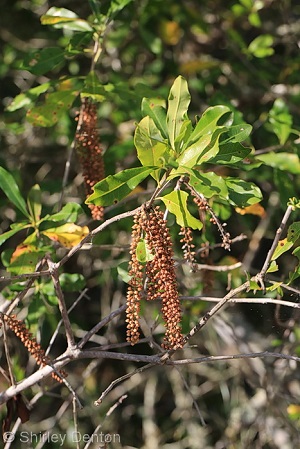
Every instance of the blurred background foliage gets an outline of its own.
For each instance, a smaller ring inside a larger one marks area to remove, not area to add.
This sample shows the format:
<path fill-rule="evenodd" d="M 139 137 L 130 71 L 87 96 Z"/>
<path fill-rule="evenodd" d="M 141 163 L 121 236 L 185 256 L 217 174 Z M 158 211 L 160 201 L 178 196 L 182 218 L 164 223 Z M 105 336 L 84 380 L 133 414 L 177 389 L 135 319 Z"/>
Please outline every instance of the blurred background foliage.
<path fill-rule="evenodd" d="M 217 200 L 213 208 L 227 224 L 232 237 L 243 236 L 234 243 L 229 254 L 217 245 L 220 239 L 216 230 L 207 223 L 205 234 L 194 235 L 200 262 L 210 265 L 228 265 L 241 261 L 244 267 L 225 274 L 206 270 L 194 274 L 180 260 L 178 229 L 170 222 L 174 239 L 177 243 L 178 276 L 181 295 L 219 297 L 245 280 L 244 269 L 253 274 L 260 269 L 290 197 L 299 197 L 300 63 L 300 4 L 291 0 L 185 0 L 143 0 L 129 2 L 109 24 L 104 35 L 102 51 L 95 70 L 103 89 L 98 109 L 99 127 L 107 175 L 136 165 L 136 154 L 133 143 L 134 124 L 141 119 L 140 103 L 144 96 L 165 98 L 174 79 L 180 74 L 187 78 L 192 98 L 190 117 L 198 116 L 209 106 L 220 104 L 229 105 L 240 118 L 253 126 L 251 140 L 246 143 L 253 148 L 251 157 L 237 168 L 214 166 L 214 172 L 257 182 L 263 193 L 262 210 L 253 214 L 239 214 Z M 69 371 L 69 380 L 84 402 L 84 408 L 78 415 L 80 432 L 90 434 L 101 423 L 104 434 L 120 434 L 121 443 L 113 441 L 106 447 L 143 448 L 216 448 L 293 449 L 299 445 L 300 398 L 299 369 L 291 362 L 269 359 L 246 360 L 188 365 L 181 368 L 159 367 L 133 377 L 115 388 L 99 409 L 92 404 L 111 381 L 135 368 L 134 364 L 105 360 L 75 362 Z M 51 7 L 66 8 L 86 20 L 92 20 L 92 7 L 98 2 L 73 0 L 49 2 L 42 0 L 3 0 L 0 18 L 0 99 L 0 165 L 14 175 L 24 196 L 36 182 L 41 186 L 44 213 L 55 213 L 61 194 L 65 169 L 76 127 L 79 99 L 62 115 L 54 126 L 37 127 L 27 110 L 43 103 L 44 91 L 31 92 L 24 97 L 16 96 L 48 83 L 49 89 L 80 91 L 91 70 L 93 46 L 91 31 L 81 32 L 41 24 L 41 18 Z M 127 270 L 129 241 L 132 221 L 126 220 L 112 225 L 94 239 L 93 246 L 81 251 L 66 264 L 63 286 L 69 307 L 85 286 L 85 294 L 70 316 L 77 338 L 124 302 L 126 286 L 123 280 Z M 198 347 L 185 349 L 184 357 L 194 357 L 198 354 L 217 355 L 273 349 L 288 353 L 300 353 L 297 312 L 271 305 L 240 304 L 231 306 L 208 324 L 193 341 Z M 68 391 L 46 381 L 44 396 L 34 405 L 31 421 L 21 427 L 37 433 L 45 431 L 70 432 L 73 428 L 71 399 Z M 52 284 L 42 279 L 35 282 L 34 287 L 23 303 L 23 314 L 44 347 L 48 344 L 59 318 Z M 64 193 L 64 204 L 73 201 L 80 203 L 86 212 L 81 217 L 81 224 L 94 227 L 84 202 L 84 191 L 77 158 L 72 154 L 69 177 Z M 109 324 L 95 339 L 96 344 L 117 345 L 125 341 L 125 325 L 123 316 Z M 184 300 L 184 332 L 190 329 L 211 305 L 208 301 Z M 105 218 L 133 208 L 144 201 L 153 187 L 150 180 L 125 203 L 107 208 Z M 57 63 L 43 71 L 30 70 L 33 53 L 50 47 L 56 47 Z M 32 371 L 23 350 L 12 337 L 11 345 L 15 370 L 20 379 Z M 19 215 L 1 194 L 0 199 L 1 232 L 5 232 Z M 296 264 L 295 258 L 287 253 L 279 262 L 279 270 L 272 279 L 285 282 Z M 2 298 L 12 298 L 22 287 L 22 283 L 4 285 Z M 157 310 L 156 305 L 147 306 L 144 315 L 149 326 L 154 326 Z M 64 337 L 60 334 L 53 349 L 53 357 L 64 349 Z M 23 240 L 17 235 L 3 245 L 4 251 L 13 248 Z M 141 344 L 131 350 L 136 353 L 151 354 L 148 344 Z M 300 291 L 284 291 L 282 298 L 296 301 Z M 106 415 L 111 406 L 124 394 L 129 394 L 113 413 Z M 27 392 L 28 399 L 41 390 L 39 385 Z M 99 2 L 104 15 L 111 2 Z M 162 330 L 159 324 L 153 334 L 160 335 Z M 56 257 L 61 257 L 65 250 L 58 248 Z M 1 390 L 8 386 L 1 378 Z M 64 447 L 75 447 L 70 440 Z M 48 441 L 43 447 L 55 447 Z"/>

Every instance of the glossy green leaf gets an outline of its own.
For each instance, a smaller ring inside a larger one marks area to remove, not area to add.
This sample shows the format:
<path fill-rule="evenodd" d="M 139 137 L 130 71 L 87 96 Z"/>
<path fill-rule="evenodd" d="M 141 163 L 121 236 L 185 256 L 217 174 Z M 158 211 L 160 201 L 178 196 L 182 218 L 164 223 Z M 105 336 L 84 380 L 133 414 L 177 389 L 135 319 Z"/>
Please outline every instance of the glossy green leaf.
<path fill-rule="evenodd" d="M 286 104 L 282 98 L 277 98 L 274 102 L 273 106 L 269 113 L 269 124 L 272 130 L 276 135 L 281 145 L 285 144 L 292 130 L 293 119 Z"/>
<path fill-rule="evenodd" d="M 141 238 L 137 245 L 136 250 L 136 256 L 138 261 L 142 264 L 144 264 L 152 260 L 153 260 L 154 256 L 150 250 L 146 240 Z"/>
<path fill-rule="evenodd" d="M 166 122 L 166 112 L 165 108 L 159 105 L 154 104 L 152 100 L 145 98 L 143 98 L 141 108 L 144 115 L 148 115 L 153 121 L 156 127 L 160 132 L 163 138 L 167 139 L 168 136 L 168 132 Z"/>
<path fill-rule="evenodd" d="M 187 170 L 189 177 L 189 183 L 198 193 L 203 195 L 207 198 L 211 198 L 211 197 L 216 195 L 225 199 L 228 200 L 228 190 L 224 178 L 215 174 L 214 172 L 199 172 L 201 171 L 190 169 L 192 170 Z"/>
<path fill-rule="evenodd" d="M 201 163 L 208 162 L 218 154 L 219 150 L 219 140 L 222 133 L 226 132 L 227 128 L 221 127 L 215 130 L 213 134 L 205 135 L 201 137 L 194 143 L 183 151 L 177 159 L 178 164 L 185 167 L 192 168 L 197 165 L 200 165 Z"/>
<path fill-rule="evenodd" d="M 94 187 L 94 193 L 87 198 L 86 203 L 89 204 L 93 204 L 101 206 L 106 206 L 118 203 L 122 199 L 132 192 L 133 189 L 158 167 L 146 167 L 138 167 L 124 170 L 114 175 L 110 175 L 98 183 Z"/>
<path fill-rule="evenodd" d="M 258 155 L 255 158 L 261 161 L 265 164 L 274 168 L 280 169 L 280 170 L 289 172 L 293 174 L 300 174 L 300 161 L 298 155 L 292 153 L 282 152 L 278 153 L 272 152 L 267 153 Z"/>
<path fill-rule="evenodd" d="M 21 68 L 27 70 L 35 75 L 40 76 L 48 72 L 65 61 L 66 51 L 59 47 L 49 47 L 29 53 L 25 58 Z"/>
<path fill-rule="evenodd" d="M 184 148 L 186 143 L 188 140 L 190 136 L 193 131 L 193 128 L 191 120 L 187 119 L 186 118 L 183 122 L 178 135 L 175 140 L 175 153 L 180 154 Z"/>
<path fill-rule="evenodd" d="M 26 203 L 21 194 L 19 188 L 12 175 L 8 172 L 2 167 L 0 167 L 0 187 L 11 202 L 27 217 L 29 217 L 28 211 L 26 207 Z"/>
<path fill-rule="evenodd" d="M 24 225 L 24 223 L 16 223 L 13 229 L 10 230 L 1 234 L 0 237 L 0 245 L 1 245 L 7 240 L 14 235 L 20 231 L 25 229 L 29 227 L 29 225 Z"/>
<path fill-rule="evenodd" d="M 226 114 L 230 112 L 230 110 L 227 106 L 221 105 L 216 105 L 218 106 L 209 107 L 203 114 L 197 124 L 194 130 L 191 134 L 187 142 L 185 147 L 187 148 L 204 136 L 208 137 L 211 136 L 220 125 L 218 125 L 219 120 Z"/>
<path fill-rule="evenodd" d="M 189 227 L 193 229 L 201 230 L 203 226 L 202 222 L 191 215 L 191 214 L 187 208 L 187 203 L 188 193 L 180 190 L 176 190 L 160 198 L 164 203 L 166 207 L 169 211 L 175 215 L 177 224 L 182 227 Z"/>
<path fill-rule="evenodd" d="M 66 204 L 60 211 L 55 214 L 51 215 L 46 215 L 48 216 L 44 218 L 48 221 L 55 222 L 73 223 L 77 221 L 79 214 L 83 213 L 82 207 L 78 204 L 73 202 L 69 202 L 71 203 Z"/>
<path fill-rule="evenodd" d="M 29 105 L 33 104 L 39 96 L 40 95 L 48 90 L 50 86 L 50 82 L 46 82 L 46 83 L 28 90 L 27 91 L 16 96 L 6 109 L 10 112 L 11 112 L 15 111 Z"/>
<path fill-rule="evenodd" d="M 226 134 L 226 138 L 224 139 L 222 143 L 226 144 L 227 142 L 236 143 L 242 142 L 246 140 L 249 136 L 250 135 L 252 130 L 252 126 L 244 123 L 244 124 L 229 126 Z"/>
<path fill-rule="evenodd" d="M 262 200 L 262 195 L 259 187 L 254 184 L 237 178 L 228 177 L 224 179 L 228 189 L 229 199 L 230 203 L 236 206 L 244 208 L 244 207 L 249 206 L 258 202 Z"/>
<path fill-rule="evenodd" d="M 140 122 L 137 126 L 134 137 L 134 143 L 137 150 L 137 154 L 138 158 L 143 166 L 152 166 L 163 167 L 168 156 L 168 148 L 161 135 L 158 129 L 155 125 L 152 119 L 148 116 L 145 116 Z M 153 176 L 157 179 L 157 173 L 153 171 Z"/>
<path fill-rule="evenodd" d="M 242 160 L 248 156 L 251 152 L 251 148 L 245 147 L 239 143 L 230 143 L 232 142 L 224 144 L 220 143 L 219 150 L 218 154 L 214 157 L 209 160 L 209 163 L 216 164 L 214 165 L 221 164 L 227 164 L 231 165 L 236 163 Z"/>
<path fill-rule="evenodd" d="M 63 8 L 51 7 L 46 14 L 41 16 L 41 23 L 44 25 L 50 25 L 56 28 L 63 28 L 69 30 L 76 31 L 80 31 L 84 32 L 93 30 L 92 26 L 85 20 L 79 18 L 73 11 Z"/>
<path fill-rule="evenodd" d="M 175 149 L 175 140 L 179 133 L 183 122 L 187 117 L 187 113 L 188 107 L 190 103 L 190 94 L 188 88 L 187 82 L 182 76 L 178 76 L 171 87 L 168 99 L 168 104 L 167 115 L 166 119 L 170 144 L 173 149 Z"/>
<path fill-rule="evenodd" d="M 27 119 L 33 126 L 48 127 L 52 126 L 58 122 L 63 115 L 71 108 L 73 103 L 75 99 L 78 94 L 78 92 L 71 90 L 61 90 L 63 91 L 54 92 L 47 95 L 44 104 L 40 106 L 36 106 L 31 109 L 27 111 Z"/>
<path fill-rule="evenodd" d="M 248 51 L 254 56 L 258 58 L 264 58 L 268 56 L 270 56 L 274 53 L 274 49 L 272 48 L 274 41 L 273 36 L 268 34 L 261 34 L 252 41 L 248 47 Z"/>
<path fill-rule="evenodd" d="M 41 202 L 41 191 L 40 187 L 36 183 L 30 190 L 27 198 L 27 202 L 28 210 L 34 222 L 36 223 L 40 220 L 42 207 Z"/>

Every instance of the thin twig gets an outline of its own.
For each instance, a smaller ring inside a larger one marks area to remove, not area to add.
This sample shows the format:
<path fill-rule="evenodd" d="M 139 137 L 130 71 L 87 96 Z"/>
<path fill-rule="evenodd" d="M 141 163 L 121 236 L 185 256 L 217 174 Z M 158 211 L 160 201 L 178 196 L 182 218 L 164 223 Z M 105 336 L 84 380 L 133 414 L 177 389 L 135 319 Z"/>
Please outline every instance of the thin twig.
<path fill-rule="evenodd" d="M 80 341 L 77 346 L 81 350 L 85 344 L 89 341 L 92 336 L 113 319 L 124 311 L 126 310 L 126 304 L 125 304 L 121 306 L 116 310 L 112 312 L 102 320 L 94 326 L 91 330 L 87 332 L 83 338 Z"/>
<path fill-rule="evenodd" d="M 255 353 L 247 353 L 227 355 L 209 356 L 200 357 L 193 359 L 168 360 L 165 363 L 169 365 L 182 365 L 194 363 L 205 363 L 221 361 L 233 360 L 238 359 L 261 358 L 270 357 L 282 359 L 291 360 L 300 363 L 300 357 L 287 354 L 273 352 L 267 351 Z"/>
<path fill-rule="evenodd" d="M 3 333 L 3 338 L 5 353 L 6 358 L 7 362 L 10 379 L 10 382 L 12 386 L 15 386 L 15 380 L 12 367 L 12 364 L 8 347 L 7 336 L 7 332 L 5 320 L 4 321 L 3 316 L 1 313 L 1 318 Z"/>
<path fill-rule="evenodd" d="M 57 269 L 59 268 L 67 262 L 77 251 L 81 249 L 84 244 L 90 241 L 90 239 L 100 232 L 113 223 L 117 221 L 119 221 L 125 218 L 133 216 L 139 211 L 140 207 L 139 207 L 135 209 L 118 215 L 106 220 L 106 221 L 90 232 L 86 237 L 81 240 L 81 242 L 72 248 L 70 250 L 57 264 L 55 264 Z"/>
<path fill-rule="evenodd" d="M 76 400 L 74 395 L 72 403 L 73 407 L 72 406 L 73 414 L 74 430 L 76 435 L 78 435 L 78 418 L 77 409 L 77 405 Z M 80 449 L 79 441 L 80 440 L 76 439 L 76 448 L 79 449 Z"/>
<path fill-rule="evenodd" d="M 260 286 L 262 287 L 263 291 L 265 291 L 264 278 L 269 267 L 271 262 L 272 257 L 276 249 L 281 236 L 284 229 L 291 214 L 293 210 L 293 206 L 289 205 L 286 210 L 279 227 L 276 232 L 275 238 L 269 251 L 266 258 L 262 268 L 260 272 L 256 277 L 256 279 Z"/>
<path fill-rule="evenodd" d="M 58 334 L 60 328 L 63 323 L 63 322 L 62 318 L 58 323 L 54 332 L 51 338 L 46 351 L 45 350 L 45 355 L 48 355 L 55 340 Z M 68 316 L 69 314 L 77 305 L 86 294 L 86 293 L 88 289 L 84 289 L 79 296 L 74 302 L 71 306 L 67 311 Z"/>
<path fill-rule="evenodd" d="M 251 298 L 233 298 L 228 301 L 230 303 L 234 303 L 239 304 L 237 303 L 258 304 L 268 304 L 279 305 L 293 308 L 300 309 L 300 303 L 293 302 L 282 300 L 265 297 L 257 298 L 253 297 Z M 185 301 L 185 300 L 194 301 L 198 301 L 198 300 L 210 302 L 219 302 L 222 298 L 203 296 L 179 296 L 180 300 Z"/>
<path fill-rule="evenodd" d="M 65 302 L 63 293 L 60 285 L 58 271 L 56 266 L 48 256 L 48 263 L 49 269 L 52 279 L 58 300 L 58 304 L 64 325 L 66 333 L 68 348 L 72 348 L 75 347 L 75 340 L 68 314 L 68 311 Z"/>
<path fill-rule="evenodd" d="M 102 393 L 100 397 L 94 403 L 95 406 L 99 406 L 102 402 L 105 396 L 118 384 L 129 378 L 130 378 L 134 375 L 142 372 L 152 367 L 154 365 L 151 363 L 148 364 L 143 366 L 114 380 L 110 384 Z"/>

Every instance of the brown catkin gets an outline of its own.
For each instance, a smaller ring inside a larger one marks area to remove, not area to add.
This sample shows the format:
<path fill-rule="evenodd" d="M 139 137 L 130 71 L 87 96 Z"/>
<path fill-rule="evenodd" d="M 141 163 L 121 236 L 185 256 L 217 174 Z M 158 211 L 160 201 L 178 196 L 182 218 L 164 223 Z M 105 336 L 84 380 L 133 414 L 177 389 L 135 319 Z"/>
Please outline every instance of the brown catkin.
<path fill-rule="evenodd" d="M 163 347 L 167 349 L 174 349 L 182 347 L 183 342 L 183 338 L 181 330 L 181 313 L 176 276 L 173 258 L 172 242 L 167 224 L 159 207 L 148 209 L 144 206 L 135 217 L 132 233 L 131 254 L 130 268 L 129 272 L 131 279 L 127 295 L 127 338 L 133 345 L 139 340 L 139 327 L 138 322 L 140 303 L 143 287 L 143 265 L 139 263 L 136 253 L 137 246 L 141 238 L 144 238 L 151 254 L 153 258 L 147 261 L 145 271 L 147 282 L 146 291 L 148 300 L 152 300 L 161 298 L 162 304 L 162 314 L 166 329 L 164 340 Z"/>
<path fill-rule="evenodd" d="M 10 315 L 1 314 L 3 320 L 9 328 L 21 341 L 30 354 L 33 356 L 39 366 L 47 366 L 50 362 L 50 358 L 46 356 L 44 351 L 28 329 L 25 325 L 23 321 L 17 319 L 15 315 Z M 62 383 L 62 379 L 68 375 L 62 370 L 57 370 L 60 375 L 60 377 L 56 372 L 52 372 L 51 376 L 58 382 Z"/>
<path fill-rule="evenodd" d="M 96 104 L 92 102 L 90 98 L 83 98 L 81 104 L 77 127 L 75 135 L 75 148 L 82 168 L 85 185 L 86 195 L 87 197 L 93 193 L 93 186 L 105 177 L 102 150 L 100 143 L 100 138 L 97 126 L 97 113 Z M 101 206 L 89 205 L 93 219 L 102 220 L 103 218 L 103 207 Z"/>

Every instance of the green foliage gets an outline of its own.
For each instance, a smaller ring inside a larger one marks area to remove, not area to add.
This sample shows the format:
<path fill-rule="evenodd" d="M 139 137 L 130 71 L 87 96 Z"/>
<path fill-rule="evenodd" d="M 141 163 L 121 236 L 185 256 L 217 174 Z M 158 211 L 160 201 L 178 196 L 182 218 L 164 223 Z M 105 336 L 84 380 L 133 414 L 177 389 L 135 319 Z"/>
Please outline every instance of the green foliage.
<path fill-rule="evenodd" d="M 99 131 L 103 145 L 107 177 L 96 185 L 87 203 L 107 207 L 107 217 L 135 208 L 143 202 L 158 203 L 166 211 L 174 240 L 176 265 L 182 294 L 199 297 L 225 294 L 227 288 L 242 284 L 245 279 L 244 266 L 231 272 L 219 272 L 217 267 L 253 258 L 246 268 L 252 274 L 261 268 L 266 243 L 273 239 L 287 205 L 293 209 L 286 236 L 278 244 L 265 277 L 267 297 L 285 299 L 286 284 L 298 292 L 300 269 L 299 230 L 300 167 L 299 158 L 299 66 L 297 6 L 289 3 L 237 0 L 230 3 L 192 0 L 188 2 L 165 1 L 137 2 L 126 0 L 68 2 L 67 9 L 53 2 L 47 12 L 43 0 L 12 2 L 10 8 L 3 7 L 0 68 L 2 105 L 0 132 L 1 143 L 0 178 L 1 251 L 2 271 L 6 278 L 1 293 L 5 299 L 13 300 L 26 289 L 28 275 L 10 283 L 9 276 L 33 274 L 38 263 L 47 255 L 57 262 L 86 235 L 94 227 L 85 204 L 82 209 L 83 193 L 75 158 L 67 155 L 74 137 L 78 107 L 83 96 L 97 102 Z M 122 429 L 122 446 L 142 447 L 151 444 L 137 432 L 134 398 L 139 401 L 149 386 L 157 390 L 153 396 L 159 445 L 193 446 L 187 436 L 191 426 L 206 447 L 228 446 L 279 447 L 275 433 L 269 437 L 262 429 L 266 419 L 283 432 L 286 417 L 290 419 L 285 436 L 292 446 L 298 435 L 292 425 L 300 414 L 288 385 L 278 376 L 275 390 L 288 401 L 280 402 L 280 413 L 273 413 L 266 400 L 249 427 L 240 420 L 231 421 L 232 416 L 250 416 L 244 385 L 250 382 L 254 392 L 264 374 L 261 368 L 259 379 L 255 370 L 246 372 L 233 364 L 220 375 L 220 366 L 202 364 L 191 371 L 185 365 L 194 399 L 202 410 L 209 411 L 217 420 L 209 420 L 205 437 L 191 406 L 174 413 L 174 404 L 179 405 L 179 384 L 172 369 L 157 383 L 157 371 L 146 388 L 142 375 L 127 399 L 111 416 L 111 429 Z M 76 308 L 70 316 L 74 329 L 88 329 L 118 306 L 125 289 L 123 282 L 128 283 L 128 250 L 132 221 L 128 219 L 109 226 L 60 270 L 59 281 L 68 303 L 88 284 L 91 300 L 76 315 Z M 60 319 L 57 296 L 52 280 L 44 277 L 34 279 L 30 291 L 18 306 L 34 334 L 41 336 L 43 342 L 49 342 Z M 237 320 L 229 323 L 234 332 L 240 326 L 246 330 L 247 345 L 253 336 L 264 352 L 271 338 L 284 348 L 284 336 L 276 333 L 281 325 L 271 306 L 257 320 L 255 303 L 243 316 L 241 303 Z M 217 269 L 195 274 L 183 263 L 178 234 L 178 226 L 192 227 L 198 260 Z M 89 389 L 85 383 L 83 392 L 105 390 L 112 374 L 121 377 L 124 370 L 107 362 L 86 377 L 82 359 L 71 375 L 95 386 Z M 226 231 L 237 238 L 232 245 L 230 259 L 224 259 L 216 228 L 193 202 L 196 194 L 218 218 L 227 222 Z M 199 346 L 195 351 L 212 355 L 228 350 L 228 342 L 219 337 L 221 323 L 215 322 L 194 343 Z M 182 300 L 184 315 L 183 328 L 186 333 L 211 306 L 211 302 Z M 100 341 L 115 348 L 119 341 L 124 341 L 124 321 L 123 316 L 110 322 L 108 331 L 101 329 Z M 288 323 L 289 339 L 284 352 L 291 353 L 291 340 L 295 353 L 299 353 L 299 326 Z M 32 364 L 26 371 L 23 360 L 14 355 L 12 361 L 17 381 L 32 371 Z M 137 250 L 138 260 L 142 265 L 153 258 L 142 235 Z M 162 332 L 156 322 L 157 304 L 146 318 L 153 339 Z M 262 301 L 262 288 L 249 276 L 250 290 Z M 60 340 L 54 351 L 55 355 L 65 350 L 64 334 L 58 330 Z M 199 376 L 210 384 L 208 394 L 199 389 Z M 66 186 L 63 172 L 66 159 L 71 166 Z M 233 347 L 243 353 L 245 345 L 235 338 Z M 53 407 L 48 396 L 44 415 Z M 291 363 L 288 369 L 291 379 L 296 375 Z M 34 420 L 38 420 L 38 405 L 32 412 Z M 88 428 L 99 420 L 98 415 L 87 424 Z M 286 319 L 286 310 L 284 306 L 279 313 Z M 87 404 L 96 398 L 84 396 Z"/>

